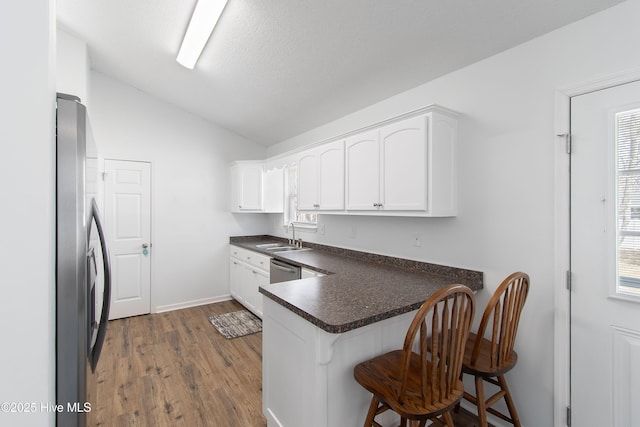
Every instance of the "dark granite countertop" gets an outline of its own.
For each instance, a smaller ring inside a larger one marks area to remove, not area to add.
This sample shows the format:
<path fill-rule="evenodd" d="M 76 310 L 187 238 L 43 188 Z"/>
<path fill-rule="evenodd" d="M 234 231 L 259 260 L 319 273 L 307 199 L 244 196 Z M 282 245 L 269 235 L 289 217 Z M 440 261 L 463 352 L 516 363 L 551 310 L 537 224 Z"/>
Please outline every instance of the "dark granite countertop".
<path fill-rule="evenodd" d="M 271 236 L 230 237 L 230 243 L 247 249 L 266 254 L 277 259 L 326 274 L 328 276 L 271 284 L 259 288 L 261 293 L 329 333 L 342 333 L 417 309 L 437 290 L 449 284 L 456 283 L 467 285 L 473 290 L 480 290 L 483 286 L 483 272 L 474 271 L 367 253 L 305 242 L 304 246 L 313 250 L 274 253 L 255 247 L 260 244 L 286 241 L 284 239 Z"/>

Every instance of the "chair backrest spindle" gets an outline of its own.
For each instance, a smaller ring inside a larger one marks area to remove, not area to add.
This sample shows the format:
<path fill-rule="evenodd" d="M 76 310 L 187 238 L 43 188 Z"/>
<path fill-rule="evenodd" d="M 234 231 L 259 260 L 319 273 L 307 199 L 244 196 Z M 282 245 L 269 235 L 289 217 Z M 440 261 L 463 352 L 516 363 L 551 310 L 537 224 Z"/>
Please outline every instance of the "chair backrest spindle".
<path fill-rule="evenodd" d="M 480 350 L 480 343 L 486 332 L 487 326 L 491 323 L 490 345 L 491 352 L 490 357 L 490 363 L 493 368 L 498 368 L 510 360 L 514 348 L 520 316 L 529 290 L 529 276 L 520 272 L 509 275 L 500 285 L 487 305 L 478 329 L 477 336 L 471 356 L 471 363 L 476 363 Z"/>
<path fill-rule="evenodd" d="M 439 291 L 420 308 L 408 330 L 404 343 L 402 359 L 402 381 L 397 398 L 400 402 L 404 401 L 407 388 L 412 355 L 415 349 L 419 351 L 421 391 L 423 404 L 429 406 L 448 398 L 454 390 L 460 377 L 465 345 L 473 317 L 475 299 L 472 292 L 468 287 L 461 285 L 454 285 Z M 420 343 L 415 343 L 416 337 Z"/>

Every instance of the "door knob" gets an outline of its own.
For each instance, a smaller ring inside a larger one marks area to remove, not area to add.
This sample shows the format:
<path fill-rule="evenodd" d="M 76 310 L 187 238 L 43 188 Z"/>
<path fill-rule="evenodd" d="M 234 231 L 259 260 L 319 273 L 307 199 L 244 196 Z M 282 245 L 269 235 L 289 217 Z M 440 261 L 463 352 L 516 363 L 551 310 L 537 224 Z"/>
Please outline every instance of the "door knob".
<path fill-rule="evenodd" d="M 142 248 L 148 248 L 149 246 L 149 244 L 147 243 L 143 243 L 142 246 Z"/>

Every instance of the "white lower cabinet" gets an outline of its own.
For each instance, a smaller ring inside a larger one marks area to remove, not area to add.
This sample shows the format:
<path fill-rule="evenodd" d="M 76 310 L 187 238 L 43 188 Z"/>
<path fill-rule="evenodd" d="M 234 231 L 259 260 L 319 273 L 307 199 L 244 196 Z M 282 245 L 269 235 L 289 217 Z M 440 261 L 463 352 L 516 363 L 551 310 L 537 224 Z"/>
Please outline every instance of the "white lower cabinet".
<path fill-rule="evenodd" d="M 363 425 L 372 395 L 357 383 L 353 376 L 353 369 L 356 364 L 389 351 L 402 348 L 404 337 L 416 311 L 407 313 L 340 334 L 328 333 L 270 299 L 265 297 L 263 324 L 263 412 L 267 420 L 267 427 L 297 427 L 301 426 L 316 427 L 353 426 Z M 386 425 L 398 425 L 400 419 L 391 410 L 376 419 Z"/>
<path fill-rule="evenodd" d="M 259 292 L 259 287 L 268 284 L 270 280 L 269 266 L 270 262 L 270 257 L 232 245 L 230 247 L 230 280 L 229 284 L 231 296 L 259 317 L 262 317 L 262 296 Z"/>

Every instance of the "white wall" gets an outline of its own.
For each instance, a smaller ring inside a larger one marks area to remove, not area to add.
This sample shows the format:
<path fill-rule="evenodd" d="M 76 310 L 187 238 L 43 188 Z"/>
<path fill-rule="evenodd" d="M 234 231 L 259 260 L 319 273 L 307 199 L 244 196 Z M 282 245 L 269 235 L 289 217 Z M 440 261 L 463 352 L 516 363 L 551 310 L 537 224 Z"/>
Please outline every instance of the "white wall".
<path fill-rule="evenodd" d="M 91 79 L 92 106 L 90 112 L 96 142 L 104 157 L 148 161 L 152 162 L 152 311 L 160 311 L 214 301 L 228 296 L 228 243 L 230 235 L 259 234 L 268 231 L 267 220 L 263 215 L 231 214 L 229 210 L 230 202 L 228 165 L 232 160 L 264 158 L 267 152 L 265 148 L 149 95 L 100 73 L 92 72 Z"/>
<path fill-rule="evenodd" d="M 482 309 L 498 283 L 511 272 L 521 270 L 530 274 L 532 288 L 524 312 L 517 344 L 519 365 L 507 375 L 523 424 L 529 427 L 553 425 L 553 388 L 554 224 L 554 145 L 559 143 L 554 134 L 554 94 L 556 89 L 640 67 L 637 43 L 640 38 L 640 0 L 630 0 L 620 5 L 434 81 L 422 85 L 272 147 L 268 150 L 271 156 L 343 133 L 435 102 L 464 114 L 460 128 L 459 173 L 459 213 L 457 217 L 439 219 L 320 216 L 318 221 L 325 224 L 326 234 L 301 233 L 303 239 L 357 249 L 480 270 L 485 273 L 485 290 L 478 295 L 478 306 Z M 422 234 L 422 248 L 412 247 L 412 235 Z M 356 238 L 349 238 L 351 227 L 356 227 Z"/>
<path fill-rule="evenodd" d="M 89 78 L 90 64 L 87 45 L 86 42 L 59 28 L 57 29 L 56 50 L 56 91 L 72 95 L 79 97 L 84 105 L 90 108 L 89 91 Z"/>
<path fill-rule="evenodd" d="M 54 2 L 47 0 L 36 0 L 27 2 L 0 2 L 0 54 L 1 60 L 0 85 L 3 101 L 0 105 L 0 142 L 2 149 L 0 160 L 0 187 L 2 195 L 2 207 L 0 213 L 0 286 L 2 293 L 0 300 L 0 321 L 2 336 L 2 348 L 0 352 L 0 402 L 36 403 L 35 413 L 9 413 L 0 410 L 0 426 L 45 426 L 54 424 L 53 414 L 40 410 L 40 403 L 54 403 L 54 338 L 55 334 L 54 307 L 54 196 L 55 192 L 54 153 L 55 84 L 54 80 L 55 28 Z"/>

